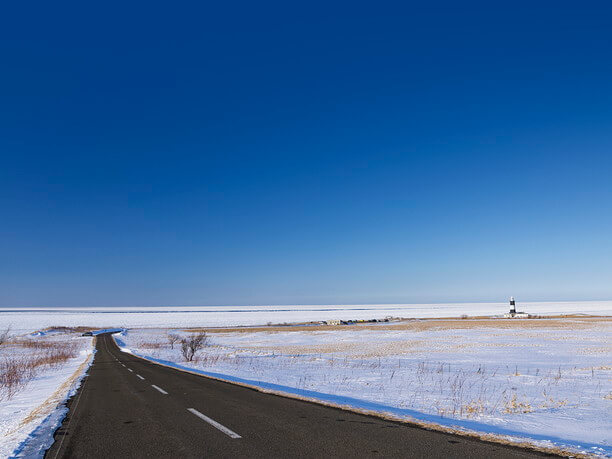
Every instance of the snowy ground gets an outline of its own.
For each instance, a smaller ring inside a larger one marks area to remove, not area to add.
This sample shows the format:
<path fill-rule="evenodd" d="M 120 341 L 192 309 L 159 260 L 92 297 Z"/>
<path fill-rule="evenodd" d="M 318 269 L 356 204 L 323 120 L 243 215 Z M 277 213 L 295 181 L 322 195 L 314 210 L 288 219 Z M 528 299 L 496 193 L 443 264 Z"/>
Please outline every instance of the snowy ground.
<path fill-rule="evenodd" d="M 411 318 L 458 317 L 464 314 L 475 316 L 504 314 L 508 309 L 508 303 L 457 303 L 455 304 L 406 304 L 360 305 L 270 306 L 172 307 L 91 308 L 0 308 L 0 330 L 9 325 L 16 331 L 24 333 L 53 326 L 88 326 L 100 328 L 111 327 L 124 327 L 128 328 L 165 326 L 166 327 L 263 325 L 269 323 L 289 323 L 335 319 L 364 319 L 383 318 L 387 316 Z M 612 301 L 583 302 L 542 302 L 518 303 L 518 308 L 532 314 L 542 315 L 567 314 L 612 315 Z"/>
<path fill-rule="evenodd" d="M 130 330 L 118 337 L 119 343 L 135 353 L 229 379 L 331 402 L 464 429 L 529 440 L 542 445 L 560 447 L 612 456 L 612 319 L 577 319 L 412 321 L 397 324 L 327 327 L 279 327 L 209 331 L 210 344 L 193 363 L 185 363 L 176 344 L 170 349 L 166 329 L 146 329 Z"/>
<path fill-rule="evenodd" d="M 11 342 L 0 346 L 0 367 L 7 362 L 19 363 L 19 370 L 22 375 L 27 371 L 30 376 L 10 394 L 5 379 L 0 378 L 0 453 L 0 457 L 39 457 L 51 443 L 54 430 L 61 422 L 67 410 L 63 405 L 64 401 L 75 391 L 90 363 L 93 350 L 93 339 L 80 336 L 79 332 L 58 332 L 40 333 L 35 336 L 24 335 L 15 337 Z M 57 359 L 57 352 L 68 350 L 70 357 L 63 362 Z M 37 365 L 32 365 L 32 361 L 38 361 Z M 42 364 L 43 361 L 49 361 L 49 364 Z M 25 363 L 30 362 L 29 367 Z"/>

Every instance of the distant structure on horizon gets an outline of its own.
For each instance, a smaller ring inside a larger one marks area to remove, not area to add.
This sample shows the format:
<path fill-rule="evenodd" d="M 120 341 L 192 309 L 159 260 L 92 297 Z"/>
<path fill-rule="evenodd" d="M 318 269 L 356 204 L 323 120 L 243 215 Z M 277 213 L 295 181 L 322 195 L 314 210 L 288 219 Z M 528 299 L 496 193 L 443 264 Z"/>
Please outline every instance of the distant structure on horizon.
<path fill-rule="evenodd" d="M 514 297 L 510 297 L 510 309 L 509 313 L 504 314 L 504 318 L 528 318 L 530 315 L 524 312 L 517 312 L 516 310 L 516 306 Z"/>

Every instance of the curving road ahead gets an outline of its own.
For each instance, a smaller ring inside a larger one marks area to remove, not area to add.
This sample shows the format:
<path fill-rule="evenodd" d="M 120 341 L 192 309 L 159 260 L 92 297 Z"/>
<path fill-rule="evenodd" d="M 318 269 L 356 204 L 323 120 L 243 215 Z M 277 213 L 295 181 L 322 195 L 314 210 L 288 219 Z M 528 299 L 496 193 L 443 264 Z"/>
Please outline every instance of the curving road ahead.
<path fill-rule="evenodd" d="M 530 451 L 427 430 L 412 426 L 264 393 L 158 365 L 120 351 L 109 334 L 98 335 L 95 359 L 77 394 L 69 402 L 69 413 L 55 435 L 55 441 L 45 458 L 73 457 L 77 458 L 204 457 L 305 457 L 320 458 L 324 457 L 499 458 L 540 457 L 545 455 Z"/>

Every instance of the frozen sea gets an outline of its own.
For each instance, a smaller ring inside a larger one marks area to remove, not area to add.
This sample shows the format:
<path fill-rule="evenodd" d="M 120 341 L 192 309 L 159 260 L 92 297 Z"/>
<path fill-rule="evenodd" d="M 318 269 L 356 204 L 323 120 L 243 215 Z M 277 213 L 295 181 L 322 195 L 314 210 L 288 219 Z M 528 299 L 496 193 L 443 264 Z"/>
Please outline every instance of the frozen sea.
<path fill-rule="evenodd" d="M 26 333 L 52 326 L 76 326 L 142 328 L 165 327 L 215 327 L 249 325 L 259 325 L 337 319 L 345 320 L 354 319 L 378 319 L 386 317 L 420 318 L 457 317 L 465 314 L 471 316 L 504 314 L 508 309 L 508 303 L 491 303 L 387 304 L 359 305 L 300 305 L 278 306 L 226 306 L 174 307 L 111 307 L 77 308 L 0 308 L 0 329 L 10 326 L 14 333 Z M 542 315 L 569 314 L 612 315 L 612 301 L 586 301 L 582 302 L 517 302 L 517 309 L 533 314 Z"/>

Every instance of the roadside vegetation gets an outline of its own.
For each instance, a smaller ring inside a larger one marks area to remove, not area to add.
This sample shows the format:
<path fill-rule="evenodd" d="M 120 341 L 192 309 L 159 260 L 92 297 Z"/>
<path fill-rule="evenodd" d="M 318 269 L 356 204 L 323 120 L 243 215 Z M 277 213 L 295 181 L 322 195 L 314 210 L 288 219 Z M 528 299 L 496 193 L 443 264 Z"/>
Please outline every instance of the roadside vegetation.
<path fill-rule="evenodd" d="M 185 338 L 181 339 L 181 353 L 184 359 L 188 362 L 192 362 L 197 352 L 205 346 L 207 345 L 208 339 L 207 335 L 204 333 L 196 333 L 198 334 L 193 334 Z"/>
<path fill-rule="evenodd" d="M 10 329 L 11 331 L 10 325 L 3 330 L 0 331 L 0 352 L 1 350 L 1 346 L 6 342 L 7 342 L 10 336 Z"/>
<path fill-rule="evenodd" d="M 10 329 L 6 329 L 0 333 L 0 401 L 11 399 L 17 393 L 25 389 L 30 382 L 47 369 L 55 369 L 65 364 L 68 360 L 77 356 L 80 348 L 79 343 L 66 339 L 60 339 L 56 336 L 51 339 L 40 337 L 27 338 L 10 336 Z M 62 330 L 62 334 L 67 333 Z"/>

